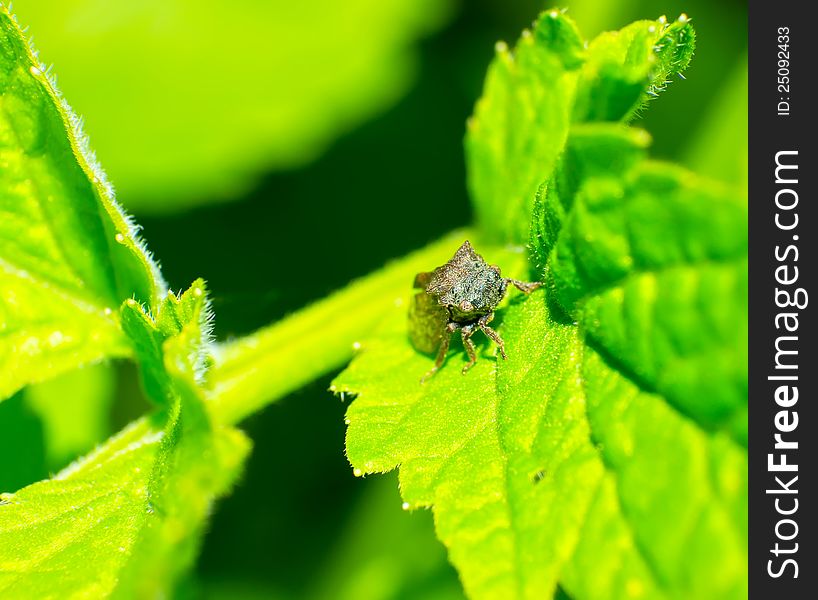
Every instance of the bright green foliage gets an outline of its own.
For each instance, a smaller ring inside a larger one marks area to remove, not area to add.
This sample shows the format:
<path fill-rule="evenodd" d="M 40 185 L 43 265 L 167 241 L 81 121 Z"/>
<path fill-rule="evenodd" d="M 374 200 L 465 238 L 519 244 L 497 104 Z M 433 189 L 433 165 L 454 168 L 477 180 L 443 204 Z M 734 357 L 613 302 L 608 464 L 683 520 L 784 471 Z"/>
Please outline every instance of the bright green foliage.
<path fill-rule="evenodd" d="M 358 474 L 389 471 L 400 465 L 401 492 L 411 507 L 433 506 L 437 531 L 472 598 L 544 598 L 561 588 L 574 600 L 616 598 L 741 598 L 746 596 L 747 487 L 746 422 L 747 363 L 746 199 L 678 168 L 645 160 L 646 134 L 611 122 L 566 126 L 565 149 L 557 160 L 539 162 L 538 183 L 529 167 L 506 168 L 507 189 L 526 190 L 530 211 L 515 204 L 518 231 L 527 230 L 534 274 L 547 284 L 527 299 L 513 300 L 499 314 L 509 360 L 485 356 L 494 347 L 486 342 L 480 362 L 463 377 L 463 351 L 451 350 L 447 365 L 425 385 L 418 382 L 433 360 L 412 350 L 398 309 L 333 385 L 340 391 L 357 395 L 348 412 L 347 456 Z M 641 91 L 626 84 L 633 76 L 608 77 L 612 44 L 621 41 L 643 53 L 650 25 L 640 23 L 617 35 L 607 34 L 590 46 L 576 98 L 582 102 L 584 85 L 596 90 L 594 106 L 587 103 L 572 113 L 621 121 L 658 85 L 643 71 Z M 502 130 L 506 113 L 483 100 L 476 108 L 480 118 L 497 124 L 493 140 L 521 134 Z M 562 98 L 564 90 L 530 90 L 538 78 L 521 74 L 507 93 L 517 98 L 550 93 Z M 508 222 L 496 216 L 480 223 L 489 239 L 510 240 Z M 658 33 L 692 40 L 692 32 L 684 22 Z M 506 269 L 499 248 L 475 241 L 475 246 Z M 495 197 L 475 194 L 477 212 L 496 210 Z M 677 51 L 654 60 L 676 65 L 690 59 Z M 487 163 L 471 149 L 471 170 L 483 169 Z M 543 36 L 541 55 L 549 56 L 548 38 Z M 554 68 L 544 59 L 528 68 Z M 495 94 L 490 73 L 487 92 Z"/>
<path fill-rule="evenodd" d="M 122 433 L 84 461 L 57 475 L 54 479 L 33 485 L 5 498 L 0 508 L 0 589 L 4 597 L 14 598 L 85 597 L 102 597 L 114 588 L 120 570 L 127 560 L 133 544 L 149 514 L 150 480 L 153 468 L 162 458 L 162 425 L 153 428 L 144 420 Z"/>
<path fill-rule="evenodd" d="M 203 374 L 202 354 L 208 335 L 207 308 L 203 283 L 198 280 L 180 297 L 168 295 L 154 321 L 133 302 L 122 307 L 126 331 L 136 327 L 125 314 L 139 315 L 143 328 L 161 336 L 162 341 L 156 346 L 143 346 L 137 342 L 137 355 L 142 367 L 146 391 L 154 390 L 156 402 L 168 402 L 170 411 L 179 411 L 179 418 L 170 420 L 174 429 L 167 434 L 174 444 L 174 452 L 152 477 L 158 488 L 149 500 L 157 518 L 148 520 L 134 550 L 133 558 L 124 570 L 117 592 L 124 597 L 156 597 L 172 587 L 177 577 L 193 564 L 204 522 L 210 512 L 212 500 L 226 492 L 237 476 L 250 446 L 249 441 L 240 431 L 210 421 L 199 382 Z M 137 340 L 141 335 L 134 331 L 132 335 Z"/>
<path fill-rule="evenodd" d="M 143 211 L 173 211 L 198 202 L 236 197 L 270 167 L 293 168 L 314 159 L 334 140 L 370 116 L 389 107 L 403 95 L 414 77 L 417 39 L 446 20 L 451 2 L 438 0 L 314 0 L 306 3 L 287 0 L 236 0 L 228 4 L 211 0 L 142 0 L 138 2 L 100 2 L 96 0 L 16 0 L 13 5 L 22 23 L 32 28 L 44 59 L 55 62 L 63 92 L 86 121 L 89 133 L 126 207 Z"/>
<path fill-rule="evenodd" d="M 580 182 L 592 177 L 608 175 L 614 177 L 631 168 L 643 157 L 643 149 L 650 143 L 650 136 L 642 130 L 625 128 L 607 124 L 590 124 L 573 126 L 570 139 L 550 179 L 541 185 L 536 194 L 531 224 L 529 246 L 536 276 L 541 277 L 546 271 L 546 264 L 551 250 L 556 242 L 563 223 L 571 207 L 572 199 Z M 547 194 L 548 202 L 544 200 Z"/>
<path fill-rule="evenodd" d="M 0 7 L 0 202 L 0 398 L 5 398 L 25 384 L 39 381 L 100 358 L 128 354 L 127 344 L 117 325 L 115 310 L 124 299 L 132 297 L 151 305 L 163 285 L 151 261 L 115 203 L 100 171 L 93 165 L 69 109 L 61 101 L 5 7 Z"/>
<path fill-rule="evenodd" d="M 149 391 L 160 395 L 154 399 L 164 404 L 165 410 L 132 426 L 85 459 L 73 465 L 49 481 L 34 484 L 14 494 L 6 494 L 0 510 L 0 591 L 3 597 L 101 597 L 112 593 L 124 597 L 151 597 L 171 587 L 175 579 L 194 559 L 199 533 L 213 498 L 225 492 L 236 476 L 250 443 L 239 431 L 210 423 L 196 379 L 201 347 L 207 332 L 201 327 L 206 309 L 204 290 L 199 282 L 181 297 L 167 297 L 155 321 L 135 301 L 125 302 L 123 313 L 139 314 L 145 328 L 161 333 L 157 354 L 151 354 L 138 345 L 137 354 L 157 380 Z"/>
<path fill-rule="evenodd" d="M 349 408 L 348 458 L 363 473 L 388 471 L 400 463 L 401 493 L 413 507 L 434 505 L 438 535 L 445 544 L 471 598 L 542 598 L 559 580 L 573 598 L 643 597 L 741 598 L 746 556 L 746 453 L 723 434 L 710 435 L 672 409 L 662 397 L 645 392 L 609 365 L 582 341 L 576 326 L 559 323 L 548 315 L 543 292 L 536 292 L 529 300 L 512 305 L 504 314 L 502 332 L 510 357 L 505 362 L 483 357 L 466 377 L 458 372 L 463 358 L 452 353 L 449 366 L 424 385 L 418 383 L 431 361 L 409 347 L 398 311 L 379 334 L 365 344 L 363 353 L 334 385 L 359 395 Z"/>

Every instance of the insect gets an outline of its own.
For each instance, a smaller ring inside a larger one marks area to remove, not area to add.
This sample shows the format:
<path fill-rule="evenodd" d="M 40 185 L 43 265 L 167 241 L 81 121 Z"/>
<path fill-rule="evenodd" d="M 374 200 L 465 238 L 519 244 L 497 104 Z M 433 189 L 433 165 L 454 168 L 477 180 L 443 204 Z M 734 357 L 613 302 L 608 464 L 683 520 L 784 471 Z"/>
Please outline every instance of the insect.
<path fill-rule="evenodd" d="M 503 278 L 499 267 L 487 263 L 473 248 L 467 239 L 449 261 L 431 272 L 417 273 L 413 287 L 420 290 L 413 298 L 409 312 L 409 333 L 412 344 L 419 351 L 426 353 L 438 352 L 432 369 L 421 380 L 422 384 L 442 366 L 449 348 L 451 336 L 458 328 L 470 361 L 461 369 L 464 374 L 476 363 L 477 358 L 474 343 L 470 338 L 478 329 L 497 344 L 503 359 L 507 359 L 503 339 L 489 325 L 494 316 L 494 310 L 503 298 L 509 283 L 527 294 L 541 286 L 541 282 L 528 283 L 509 278 Z"/>

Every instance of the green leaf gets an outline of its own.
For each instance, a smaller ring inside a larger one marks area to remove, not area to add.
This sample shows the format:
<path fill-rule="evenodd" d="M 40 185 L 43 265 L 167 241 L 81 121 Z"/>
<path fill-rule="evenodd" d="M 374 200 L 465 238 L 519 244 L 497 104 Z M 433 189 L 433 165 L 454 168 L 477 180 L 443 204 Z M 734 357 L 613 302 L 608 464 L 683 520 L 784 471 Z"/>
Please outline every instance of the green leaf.
<path fill-rule="evenodd" d="M 197 434 L 184 441 L 178 414 L 164 429 L 155 421 L 141 420 L 92 454 L 49 480 L 3 496 L 0 505 L 0 591 L 5 599 L 47 597 L 59 589 L 62 597 L 105 597 L 115 592 L 125 597 L 143 597 L 169 587 L 170 580 L 191 563 L 197 533 L 208 513 L 213 496 L 223 493 L 249 448 L 248 440 L 235 430 L 218 431 L 205 445 Z"/>
<path fill-rule="evenodd" d="M 468 169 L 468 184 L 476 211 L 478 225 L 493 242 L 523 243 L 528 237 L 528 220 L 537 188 L 552 168 L 567 138 L 574 90 L 583 58 L 581 38 L 572 21 L 556 10 L 540 15 L 531 32 L 525 32 L 512 53 L 504 43 L 498 43 L 496 55 L 489 68 L 483 93 L 468 124 L 465 146 Z"/>
<path fill-rule="evenodd" d="M 594 121 L 618 121 L 632 119 L 650 98 L 658 96 L 674 78 L 685 70 L 692 58 L 695 47 L 695 34 L 686 16 L 682 15 L 672 23 L 668 24 L 664 17 L 655 21 L 638 21 L 618 31 L 602 33 L 590 43 L 578 85 L 572 119 L 577 122 Z"/>
<path fill-rule="evenodd" d="M 197 367 L 205 334 L 202 325 L 207 303 L 199 281 L 186 294 L 165 300 L 161 316 L 154 320 L 134 301 L 126 304 L 122 311 L 141 312 L 145 326 L 164 333 L 160 346 L 163 372 L 153 371 L 157 378 L 156 392 L 164 394 L 165 410 L 139 421 L 86 458 L 74 464 L 50 480 L 31 485 L 14 494 L 3 494 L 0 509 L 0 595 L 10 598 L 44 597 L 57 588 L 65 597 L 154 597 L 168 592 L 180 574 L 192 565 L 204 522 L 215 498 L 225 493 L 234 480 L 249 449 L 249 441 L 240 431 L 210 423 L 197 379 Z M 146 363 L 158 357 L 144 355 Z"/>
<path fill-rule="evenodd" d="M 89 151 L 77 121 L 48 78 L 7 9 L 0 5 L 0 222 L 0 399 L 27 385 L 108 356 L 122 356 L 129 352 L 114 312 L 122 300 L 132 297 L 151 305 L 164 286 L 153 262 L 135 235 L 135 230 L 116 204 L 110 188 Z"/>
<path fill-rule="evenodd" d="M 133 210 L 166 212 L 209 201 L 240 197 L 267 170 L 299 167 L 319 156 L 335 139 L 393 105 L 407 92 L 417 70 L 417 39 L 440 26 L 450 15 L 452 2 L 435 0 L 362 0 L 305 2 L 241 0 L 227 4 L 210 0 L 146 0 L 137 3 L 48 0 L 24 0 L 13 3 L 22 23 L 32 28 L 45 59 L 56 61 L 61 85 L 78 113 L 86 117 L 88 130 L 126 206 Z"/>
<path fill-rule="evenodd" d="M 0 506 L 0 592 L 7 598 L 47 597 L 58 589 L 67 596 L 103 597 L 114 588 L 120 570 L 128 559 L 130 551 L 149 514 L 150 481 L 153 468 L 168 450 L 161 424 L 153 427 L 146 421 L 140 421 L 109 442 L 82 462 L 73 465 L 50 480 L 32 485 L 16 493 L 2 496 L 3 502 Z"/>

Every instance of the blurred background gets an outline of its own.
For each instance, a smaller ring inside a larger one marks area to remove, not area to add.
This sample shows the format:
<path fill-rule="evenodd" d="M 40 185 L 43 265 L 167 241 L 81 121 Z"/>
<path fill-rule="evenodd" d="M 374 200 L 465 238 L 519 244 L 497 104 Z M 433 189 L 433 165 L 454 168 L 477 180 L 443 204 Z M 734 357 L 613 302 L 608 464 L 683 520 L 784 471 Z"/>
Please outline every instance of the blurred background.
<path fill-rule="evenodd" d="M 471 220 L 462 147 L 465 122 L 479 93 L 496 40 L 513 42 L 547 4 L 530 0 L 366 0 L 294 2 L 283 0 L 239 0 L 226 4 L 203 0 L 16 0 L 13 7 L 74 110 L 84 117 L 91 144 L 117 190 L 119 201 L 135 216 L 172 289 L 186 288 L 198 275 L 209 281 L 220 341 L 251 332 Z M 462 598 L 458 580 L 433 532 L 430 512 L 403 513 L 395 475 L 355 479 L 344 457 L 343 404 L 326 392 L 330 375 L 266 409 L 243 424 L 256 444 L 244 477 L 232 496 L 218 504 L 205 540 L 197 572 L 183 585 L 179 596 L 217 598 Z M 745 1 L 563 1 L 586 38 L 640 19 L 689 14 L 698 33 L 697 54 L 683 81 L 674 82 L 636 124 L 653 134 L 653 157 L 681 162 L 697 172 L 746 187 L 747 26 Z M 19 451 L 0 458 L 0 490 L 14 490 L 53 473 L 146 410 L 133 366 L 125 362 L 92 367 L 27 390 L 0 406 L 0 440 Z"/>

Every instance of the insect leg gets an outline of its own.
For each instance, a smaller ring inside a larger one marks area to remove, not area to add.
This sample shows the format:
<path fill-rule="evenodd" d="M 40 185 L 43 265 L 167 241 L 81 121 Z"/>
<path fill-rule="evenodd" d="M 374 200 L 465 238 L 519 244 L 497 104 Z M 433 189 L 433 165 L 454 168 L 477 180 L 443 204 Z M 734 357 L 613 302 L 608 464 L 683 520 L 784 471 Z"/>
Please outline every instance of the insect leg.
<path fill-rule="evenodd" d="M 461 331 L 461 336 L 464 347 L 469 357 L 469 362 L 463 367 L 462 372 L 464 374 L 475 364 L 477 359 L 475 346 L 472 340 L 470 339 L 475 330 L 475 325 L 473 324 L 464 325 Z"/>
<path fill-rule="evenodd" d="M 507 282 L 515 286 L 516 288 L 525 293 L 528 294 L 540 287 L 542 284 L 542 282 L 524 282 L 514 279 L 506 279 Z"/>
<path fill-rule="evenodd" d="M 504 360 L 507 358 L 504 346 L 504 342 L 497 332 L 488 326 L 488 323 L 494 318 L 494 313 L 492 312 L 486 315 L 485 315 L 478 320 L 477 325 L 484 334 L 496 343 Z"/>
<path fill-rule="evenodd" d="M 450 344 L 451 334 L 461 326 L 457 323 L 451 322 L 447 324 L 447 325 L 442 336 L 441 342 L 436 359 L 435 364 L 421 379 L 421 384 L 428 380 L 436 372 L 437 372 L 444 362 Z"/>

